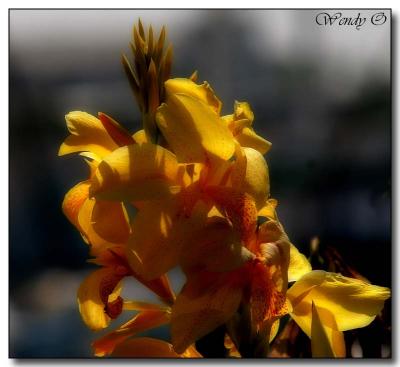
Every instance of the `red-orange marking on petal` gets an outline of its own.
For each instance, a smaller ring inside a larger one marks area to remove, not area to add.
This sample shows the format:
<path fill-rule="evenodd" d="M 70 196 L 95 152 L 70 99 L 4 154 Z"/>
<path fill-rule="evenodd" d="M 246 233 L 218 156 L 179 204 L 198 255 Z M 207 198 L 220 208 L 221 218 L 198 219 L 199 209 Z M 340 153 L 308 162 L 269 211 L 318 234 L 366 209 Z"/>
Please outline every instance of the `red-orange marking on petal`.
<path fill-rule="evenodd" d="M 286 299 L 284 294 L 277 289 L 271 277 L 270 269 L 258 259 L 253 261 L 252 268 L 251 291 L 251 309 L 253 321 L 257 324 L 267 319 L 270 319 L 274 317 L 281 316 L 287 313 Z"/>
<path fill-rule="evenodd" d="M 136 143 L 130 134 L 119 124 L 112 118 L 105 114 L 100 112 L 98 116 L 103 126 L 106 130 L 115 143 L 121 147 L 124 146 L 134 144 Z"/>
<path fill-rule="evenodd" d="M 246 245 L 255 235 L 257 223 L 257 210 L 253 199 L 248 194 L 236 191 L 234 188 L 221 187 L 215 186 L 209 186 L 204 191 L 219 205 L 225 210 L 229 219 L 241 235 L 242 240 Z"/>

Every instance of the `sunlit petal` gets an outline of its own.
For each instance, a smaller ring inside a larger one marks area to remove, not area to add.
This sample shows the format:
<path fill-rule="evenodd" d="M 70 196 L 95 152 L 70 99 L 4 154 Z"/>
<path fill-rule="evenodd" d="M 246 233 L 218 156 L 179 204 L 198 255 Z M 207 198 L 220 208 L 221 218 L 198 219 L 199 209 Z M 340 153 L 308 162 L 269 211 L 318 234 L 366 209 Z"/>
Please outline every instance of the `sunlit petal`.
<path fill-rule="evenodd" d="M 137 144 L 119 148 L 105 158 L 99 165 L 93 180 L 90 190 L 90 194 L 103 199 L 121 201 L 125 200 L 130 201 L 160 198 L 164 197 L 179 189 L 177 181 L 178 169 L 178 164 L 175 157 L 172 153 L 158 145 L 147 143 L 141 144 Z"/>
<path fill-rule="evenodd" d="M 202 101 L 185 94 L 173 94 L 167 99 L 167 103 L 160 106 L 156 115 L 157 123 L 163 135 L 173 150 L 176 154 L 179 161 L 191 163 L 196 162 L 206 162 L 209 157 L 217 157 L 225 160 L 231 158 L 234 152 L 234 141 L 231 133 L 225 124 L 214 110 L 208 105 Z"/>
<path fill-rule="evenodd" d="M 165 88 L 167 95 L 167 100 L 170 95 L 179 94 L 184 94 L 190 96 L 203 102 L 210 106 L 219 115 L 222 106 L 221 102 L 215 94 L 210 85 L 205 81 L 201 86 L 195 83 L 189 79 L 183 78 L 174 78 L 169 80 L 165 82 Z"/>

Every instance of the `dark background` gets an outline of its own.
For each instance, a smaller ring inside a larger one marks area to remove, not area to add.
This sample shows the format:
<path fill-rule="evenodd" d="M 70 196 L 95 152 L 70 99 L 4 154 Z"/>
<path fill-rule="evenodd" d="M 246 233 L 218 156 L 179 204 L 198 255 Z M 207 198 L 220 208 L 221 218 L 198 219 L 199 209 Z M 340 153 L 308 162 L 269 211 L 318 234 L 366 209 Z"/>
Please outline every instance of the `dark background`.
<path fill-rule="evenodd" d="M 159 30 L 164 23 L 167 27 L 169 39 L 174 45 L 173 77 L 186 77 L 197 69 L 201 80 L 208 80 L 223 103 L 223 114 L 231 113 L 235 99 L 249 102 L 255 114 L 254 128 L 274 144 L 267 156 L 270 172 L 272 196 L 279 201 L 278 214 L 292 242 L 307 253 L 310 239 L 318 235 L 322 245 L 331 245 L 338 249 L 344 258 L 374 284 L 391 287 L 391 101 L 390 78 L 390 14 L 387 10 L 388 21 L 383 26 L 373 26 L 367 22 L 360 30 L 343 26 L 323 27 L 315 23 L 316 10 L 253 10 L 134 11 L 120 10 L 85 11 L 79 10 L 11 10 L 10 15 L 10 229 L 10 355 L 14 357 L 85 357 L 91 355 L 89 344 L 97 336 L 86 328 L 80 318 L 76 302 L 76 289 L 92 266 L 86 263 L 87 249 L 80 236 L 61 213 L 62 196 L 75 184 L 86 177 L 87 170 L 80 156 L 57 157 L 58 148 L 68 134 L 63 116 L 71 110 L 82 110 L 94 114 L 101 111 L 111 115 L 133 132 L 139 129 L 140 118 L 120 63 L 121 52 L 128 53 L 132 27 L 139 17 Z M 133 298 L 151 297 L 142 289 L 128 283 L 126 291 Z M 345 16 L 370 16 L 375 12 L 364 10 L 344 10 Z M 178 285 L 181 280 L 178 273 L 173 273 L 173 281 Z M 390 346 L 386 346 L 383 355 L 390 353 Z"/>

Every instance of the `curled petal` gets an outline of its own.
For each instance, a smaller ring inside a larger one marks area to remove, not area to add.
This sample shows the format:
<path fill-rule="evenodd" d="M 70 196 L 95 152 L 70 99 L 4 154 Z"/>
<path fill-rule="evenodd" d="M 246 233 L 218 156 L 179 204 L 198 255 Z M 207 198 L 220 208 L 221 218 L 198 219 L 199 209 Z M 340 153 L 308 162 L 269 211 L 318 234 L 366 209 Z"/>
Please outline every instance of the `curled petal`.
<path fill-rule="evenodd" d="M 78 291 L 78 300 L 79 310 L 83 320 L 87 326 L 93 330 L 100 330 L 107 327 L 111 320 L 110 316 L 105 311 L 105 306 L 104 301 L 114 300 L 118 299 L 120 290 L 117 286 L 118 280 L 115 284 L 113 281 L 112 287 L 106 291 L 104 287 L 105 283 L 116 275 L 113 268 L 104 268 L 93 272 L 83 281 Z"/>
<path fill-rule="evenodd" d="M 101 158 L 103 158 L 109 154 L 118 147 L 118 146 L 109 134 L 99 119 L 85 112 L 78 111 L 74 111 L 69 113 L 65 116 L 68 130 L 70 131 L 71 135 L 67 137 L 63 144 L 61 146 L 58 154 L 60 156 L 72 153 L 85 151 L 94 153 Z"/>
<path fill-rule="evenodd" d="M 90 195 L 109 200 L 126 201 L 144 200 L 161 198 L 179 190 L 177 179 L 178 173 L 178 164 L 174 155 L 166 149 L 154 144 L 149 143 L 145 143 L 140 145 L 138 144 L 122 147 L 116 150 L 105 158 L 99 165 L 90 188 Z"/>
<path fill-rule="evenodd" d="M 92 345 L 95 356 L 102 357 L 111 354 L 117 346 L 117 349 L 126 339 L 139 333 L 144 331 L 158 327 L 169 322 L 170 317 L 168 312 L 164 310 L 156 310 L 152 309 L 143 311 L 138 314 L 132 319 L 115 330 L 96 340 Z"/>
<path fill-rule="evenodd" d="M 390 291 L 388 288 L 372 285 L 356 279 L 345 277 L 339 274 L 326 272 L 317 270 L 305 274 L 288 290 L 287 295 L 292 305 L 293 309 L 292 317 L 305 333 L 311 337 L 312 309 L 312 301 L 318 306 L 318 311 L 321 315 L 326 310 L 334 315 L 335 324 L 329 323 L 328 327 L 342 331 L 349 330 L 366 326 L 372 322 L 376 316 L 382 309 L 385 301 L 390 295 Z M 324 318 L 325 322 L 330 322 L 330 318 Z"/>

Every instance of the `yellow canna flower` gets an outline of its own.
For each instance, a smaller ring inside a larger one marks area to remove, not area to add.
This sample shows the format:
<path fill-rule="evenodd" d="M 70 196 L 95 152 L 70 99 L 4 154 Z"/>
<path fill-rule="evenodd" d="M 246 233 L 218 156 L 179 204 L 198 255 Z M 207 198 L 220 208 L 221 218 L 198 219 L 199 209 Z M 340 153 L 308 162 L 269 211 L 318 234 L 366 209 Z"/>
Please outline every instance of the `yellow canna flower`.
<path fill-rule="evenodd" d="M 226 324 L 225 344 L 231 356 L 266 356 L 269 344 L 277 334 L 281 317 L 289 313 L 311 340 L 313 357 L 344 357 L 345 353 L 343 331 L 366 326 L 377 316 L 391 292 L 387 289 L 325 271 L 313 271 L 309 262 L 290 241 L 276 213 L 277 201 L 271 198 L 268 166 L 263 156 L 272 144 L 255 133 L 253 127 L 254 115 L 248 102 L 235 102 L 233 115 L 221 116 L 222 104 L 208 83 L 196 84 L 197 77 L 170 79 L 172 47 L 164 53 L 165 28 L 156 41 L 151 26 L 146 34 L 140 20 L 133 32 L 134 67 L 124 55 L 122 62 L 141 112 L 144 128 L 131 135 L 111 117 L 100 113 L 97 118 L 84 112 L 74 111 L 65 116 L 70 134 L 60 148 L 59 155 L 78 153 L 85 157 L 90 169 L 89 178 L 77 184 L 67 193 L 63 202 L 63 212 L 91 247 L 92 263 L 101 266 L 83 281 L 78 291 L 79 310 L 85 323 L 93 330 L 104 329 L 125 310 L 138 312 L 129 321 L 95 341 L 93 347 L 95 356 L 189 358 L 201 357 L 193 345 L 196 341 L 222 325 Z M 159 296 L 165 305 L 156 305 L 138 301 L 124 300 L 121 296 L 122 279 L 132 276 Z M 186 277 L 185 283 L 176 298 L 170 286 L 166 272 L 178 265 Z M 141 332 L 170 323 L 172 344 L 161 340 L 138 336 Z M 130 221 L 125 205 L 133 205 L 137 210 L 135 217 Z"/>

